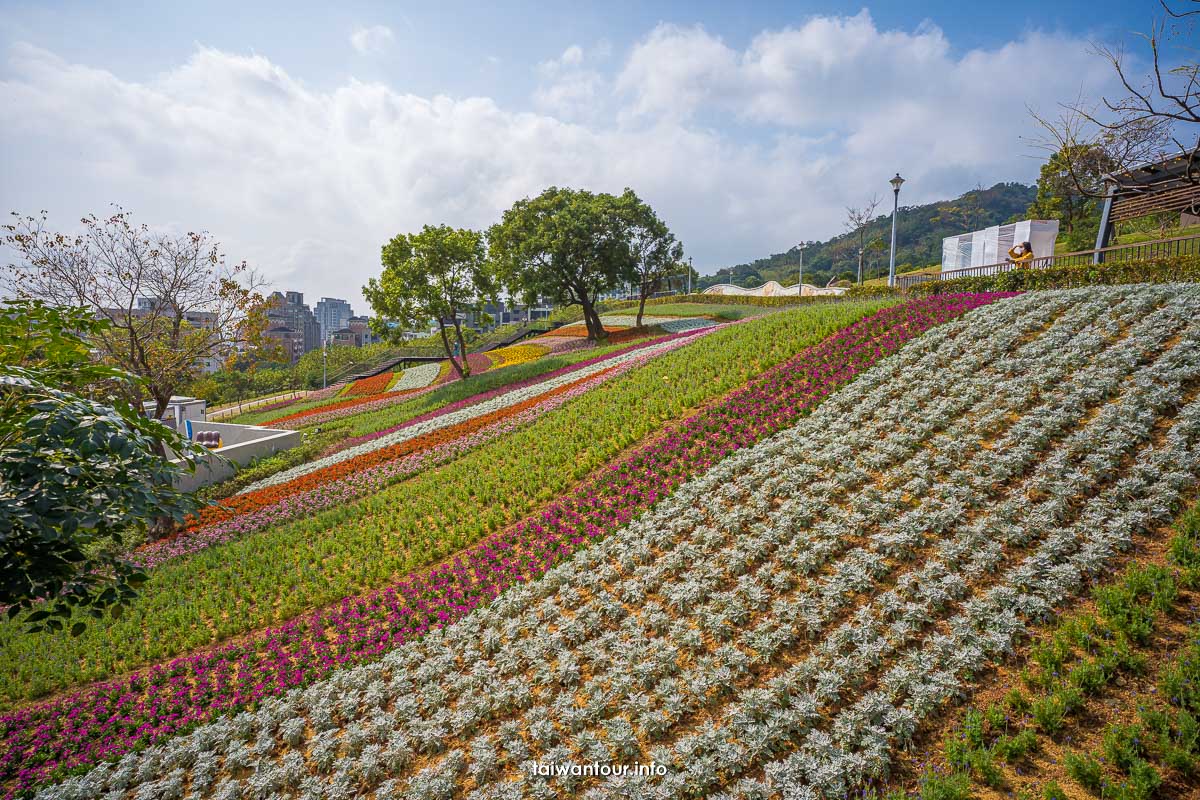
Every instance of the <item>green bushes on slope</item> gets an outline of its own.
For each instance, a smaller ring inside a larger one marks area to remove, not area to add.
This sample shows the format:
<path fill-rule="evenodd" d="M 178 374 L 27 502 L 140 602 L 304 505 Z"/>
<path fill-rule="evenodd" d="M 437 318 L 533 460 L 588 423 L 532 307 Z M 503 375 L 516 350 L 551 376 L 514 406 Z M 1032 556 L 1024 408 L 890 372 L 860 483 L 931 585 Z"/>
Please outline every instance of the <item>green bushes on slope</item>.
<path fill-rule="evenodd" d="M 969 292 L 1000 291 L 1022 291 L 1073 288 L 1088 286 L 1145 283 L 1200 282 L 1200 256 L 1190 255 L 1113 262 L 1091 265 L 1042 269 L 1020 269 L 997 274 L 926 282 L 909 287 L 908 294 L 921 296 Z"/>

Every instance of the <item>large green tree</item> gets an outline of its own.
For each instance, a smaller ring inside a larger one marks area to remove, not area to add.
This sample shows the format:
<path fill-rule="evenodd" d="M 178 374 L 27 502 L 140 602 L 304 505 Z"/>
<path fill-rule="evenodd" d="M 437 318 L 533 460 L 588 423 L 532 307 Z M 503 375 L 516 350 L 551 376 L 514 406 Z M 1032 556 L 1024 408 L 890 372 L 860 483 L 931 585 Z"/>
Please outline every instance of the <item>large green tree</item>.
<path fill-rule="evenodd" d="M 90 344 L 107 333 L 113 324 L 83 308 L 62 309 L 31 301 L 6 301 L 0 305 L 0 600 L 11 618 L 33 608 L 25 619 L 33 630 L 61 630 L 74 616 L 99 617 L 107 607 L 117 616 L 145 576 L 121 556 L 124 537 L 133 531 L 146 530 L 165 517 L 180 520 L 198 506 L 192 496 L 174 489 L 173 479 L 181 470 L 159 454 L 168 450 L 181 455 L 188 466 L 201 451 L 159 422 L 147 418 L 123 399 L 137 393 L 135 376 L 93 361 Z M 79 634 L 87 624 L 81 620 L 72 623 L 72 633 Z"/>
<path fill-rule="evenodd" d="M 482 313 L 482 304 L 497 297 L 497 286 L 487 254 L 483 234 L 474 230 L 425 225 L 420 233 L 398 235 L 383 246 L 381 258 L 384 269 L 379 279 L 371 278 L 362 291 L 377 316 L 375 329 L 380 335 L 395 339 L 401 332 L 386 325 L 387 321 L 399 321 L 410 327 L 436 319 L 447 357 L 461 379 L 470 375 L 460 315 L 470 312 Z M 451 328 L 457 343 L 457 358 L 452 348 L 448 333 Z"/>
<path fill-rule="evenodd" d="M 551 186 L 538 196 L 517 201 L 488 232 L 489 247 L 498 275 L 508 289 L 530 303 L 542 298 L 563 305 L 580 305 L 590 339 L 599 340 L 605 336 L 595 305 L 600 294 L 631 278 L 635 266 L 620 200 L 613 195 Z"/>
<path fill-rule="evenodd" d="M 683 256 L 683 247 L 649 205 L 644 202 L 629 188 L 617 200 L 617 206 L 622 217 L 625 229 L 624 235 L 630 249 L 632 272 L 632 280 L 639 288 L 639 302 L 636 325 L 641 327 L 646 299 L 659 290 L 668 278 L 685 267 L 681 263 Z"/>

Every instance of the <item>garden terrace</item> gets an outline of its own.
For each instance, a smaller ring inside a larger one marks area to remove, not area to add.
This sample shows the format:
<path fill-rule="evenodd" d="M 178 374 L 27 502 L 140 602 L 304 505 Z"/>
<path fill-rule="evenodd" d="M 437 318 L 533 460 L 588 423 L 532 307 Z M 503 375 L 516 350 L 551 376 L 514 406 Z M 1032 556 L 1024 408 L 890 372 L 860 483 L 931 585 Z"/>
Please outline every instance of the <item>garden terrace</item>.
<path fill-rule="evenodd" d="M 914 335 L 995 297 L 981 296 L 924 301 L 875 314 L 764 374 L 711 410 L 690 418 L 682 428 L 629 454 L 545 510 L 464 554 L 460 560 L 477 566 L 462 570 L 459 560 L 379 594 L 356 599 L 252 640 L 133 676 L 130 680 L 101 685 L 9 717 L 10 732 L 21 737 L 32 736 L 29 747 L 40 754 L 38 769 L 26 772 L 24 780 L 126 750 L 137 738 L 156 738 L 225 709 L 302 684 L 333 669 L 382 654 L 392 645 L 441 622 L 452 621 L 514 582 L 522 583 L 655 503 L 680 481 L 729 452 L 793 422 L 840 385 Z M 841 320 L 807 310 L 779 316 L 767 330 L 748 322 L 746 328 L 768 333 L 792 330 L 792 336 L 773 336 L 749 342 L 776 347 L 836 330 Z M 727 339 L 720 351 L 684 349 L 707 358 L 730 356 L 734 364 L 745 365 L 748 351 L 742 344 L 740 354 L 726 352 L 739 340 Z M 838 311 L 859 316 L 868 310 L 843 304 Z M 288 651 L 304 656 L 292 665 L 279 657 Z M 493 564 L 496 554 L 507 551 L 522 555 Z M 684 377 L 702 371 L 703 360 L 682 372 Z M 335 650 L 327 634 L 341 629 Z M 17 755 L 24 747 L 15 744 L 9 751 Z M 712 335 L 732 335 L 732 328 Z M 70 709 L 89 709 L 81 715 Z"/>
<path fill-rule="evenodd" d="M 886 304 L 865 302 L 778 314 L 722 328 L 709 335 L 704 348 L 683 347 L 540 418 L 528 427 L 470 453 L 463 458 L 361 500 L 270 529 L 264 535 L 227 543 L 156 568 L 138 601 L 121 620 L 94 623 L 83 636 L 31 638 L 21 635 L 19 619 L 2 628 L 5 692 L 13 700 L 67 688 L 73 683 L 105 677 L 156 660 L 172 657 L 225 638 L 288 619 L 366 589 L 382 586 L 424 564 L 432 563 L 533 512 L 631 446 L 674 420 Z M 629 408 L 642 411 L 630 418 Z"/>
<path fill-rule="evenodd" d="M 501 797 L 633 793 L 685 797 L 722 790 L 735 797 L 771 796 L 780 792 L 839 797 L 887 774 L 894 750 L 1034 627 L 1075 596 L 1140 536 L 1166 522 L 1200 471 L 1200 288 L 1167 286 L 1051 292 L 1005 300 L 939 326 L 833 395 L 791 428 L 725 458 L 613 535 L 580 551 L 535 582 L 511 588 L 463 619 L 398 647 L 377 662 L 334 673 L 330 678 L 46 791 L 45 798 L 76 792 L 171 793 L 174 783 L 207 793 L 276 789 L 374 792 L 376 797 Z M 521 765 L 526 761 L 651 761 L 668 766 L 667 774 L 609 780 L 535 776 Z"/>

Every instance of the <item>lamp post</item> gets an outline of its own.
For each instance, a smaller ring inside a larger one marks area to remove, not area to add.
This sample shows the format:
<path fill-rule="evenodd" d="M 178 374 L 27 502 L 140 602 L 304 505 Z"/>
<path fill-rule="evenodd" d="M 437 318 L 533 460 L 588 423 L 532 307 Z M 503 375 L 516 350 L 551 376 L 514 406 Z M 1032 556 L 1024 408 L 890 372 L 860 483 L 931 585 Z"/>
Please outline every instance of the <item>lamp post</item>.
<path fill-rule="evenodd" d="M 802 242 L 798 245 L 799 255 L 798 280 L 797 285 L 797 295 L 798 297 L 802 296 L 802 291 L 803 283 L 802 279 L 803 273 L 803 253 L 806 246 L 806 242 Z"/>
<path fill-rule="evenodd" d="M 328 332 L 323 339 L 322 346 L 322 385 L 323 389 L 327 388 L 327 370 L 326 366 L 327 362 L 327 351 L 330 334 Z"/>
<path fill-rule="evenodd" d="M 898 197 L 901 186 L 905 182 L 898 172 L 897 172 L 894 178 L 889 181 L 893 188 L 894 192 L 894 203 L 889 264 L 889 279 L 888 284 L 889 288 L 894 288 L 895 284 L 895 260 L 897 233 L 897 225 Z"/>
<path fill-rule="evenodd" d="M 689 257 L 688 262 L 687 285 L 687 294 L 690 295 L 692 291 L 692 257 Z"/>

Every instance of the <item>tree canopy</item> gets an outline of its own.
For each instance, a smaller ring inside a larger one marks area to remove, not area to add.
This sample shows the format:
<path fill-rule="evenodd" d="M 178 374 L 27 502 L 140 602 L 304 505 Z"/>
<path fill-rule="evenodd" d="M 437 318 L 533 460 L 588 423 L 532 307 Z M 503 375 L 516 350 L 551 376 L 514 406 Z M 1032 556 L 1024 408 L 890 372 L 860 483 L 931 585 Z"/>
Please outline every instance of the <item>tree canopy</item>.
<path fill-rule="evenodd" d="M 397 336 L 396 329 L 387 327 L 386 320 L 401 321 L 410 327 L 436 319 L 448 360 L 461 378 L 470 374 L 460 316 L 466 312 L 482 313 L 482 304 L 497 297 L 497 284 L 487 257 L 483 234 L 474 230 L 425 225 L 420 233 L 397 235 L 382 247 L 381 260 L 384 268 L 379 279 L 371 278 L 362 291 L 376 314 L 376 332 L 390 338 Z M 458 349 L 453 350 L 448 335 L 449 327 L 454 330 Z"/>
<path fill-rule="evenodd" d="M 639 304 L 635 325 L 641 327 L 646 299 L 659 290 L 665 281 L 682 267 L 683 247 L 649 205 L 644 202 L 629 188 L 616 201 L 625 226 L 625 236 L 630 250 L 633 281 L 639 288 Z"/>
<path fill-rule="evenodd" d="M 5 301 L 0 307 L 0 605 L 7 606 L 10 618 L 34 608 L 26 618 L 32 630 L 61 630 L 81 608 L 86 616 L 99 617 L 107 607 L 117 616 L 145 576 L 120 556 L 124 536 L 166 516 L 179 521 L 198 506 L 192 496 L 175 489 L 172 482 L 180 470 L 159 453 L 173 450 L 189 465 L 201 451 L 161 423 L 147 418 L 123 399 L 134 375 L 91 361 L 89 342 L 107 333 L 112 324 L 83 309 L 62 309 L 31 301 Z M 77 636 L 87 624 L 80 619 L 71 625 Z"/>
<path fill-rule="evenodd" d="M 112 363 L 142 379 L 124 388 L 146 393 L 157 403 L 157 416 L 164 414 L 169 398 L 197 372 L 205 359 L 225 359 L 232 353 L 264 345 L 261 334 L 266 322 L 259 281 L 244 263 L 227 266 L 216 242 L 205 232 L 178 234 L 151 231 L 147 226 L 134 224 L 130 215 L 119 208 L 105 220 L 92 215 L 82 219 L 83 232 L 77 236 L 48 230 L 46 214 L 22 217 L 14 213 L 2 240 L 20 256 L 20 263 L 10 263 L 4 272 L 4 284 L 14 296 L 43 300 L 55 306 L 84 308 L 112 324 L 91 333 L 89 341 Z"/>
<path fill-rule="evenodd" d="M 636 269 L 620 200 L 612 195 L 552 186 L 536 197 L 518 200 L 488 232 L 490 253 L 498 276 L 509 291 L 531 303 L 543 298 L 559 305 L 581 305 L 589 337 L 597 341 L 605 336 L 595 306 L 600 294 L 633 277 Z"/>

